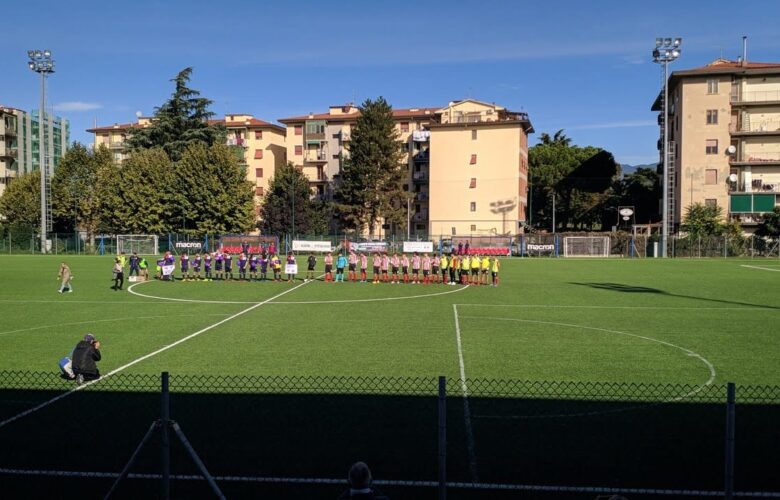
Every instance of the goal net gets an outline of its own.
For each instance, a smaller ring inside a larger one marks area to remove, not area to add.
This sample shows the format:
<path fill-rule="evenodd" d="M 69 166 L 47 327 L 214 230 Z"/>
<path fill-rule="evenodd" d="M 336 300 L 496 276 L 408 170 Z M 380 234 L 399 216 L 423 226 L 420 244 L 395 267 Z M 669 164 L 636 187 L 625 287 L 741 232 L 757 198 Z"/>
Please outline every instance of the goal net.
<path fill-rule="evenodd" d="M 568 236 L 564 238 L 564 257 L 608 257 L 610 252 L 610 238 L 607 236 Z"/>
<path fill-rule="evenodd" d="M 117 253 L 121 253 L 123 252 L 127 254 L 137 253 L 139 255 L 157 255 L 159 247 L 158 244 L 158 236 L 154 235 L 117 235 Z"/>

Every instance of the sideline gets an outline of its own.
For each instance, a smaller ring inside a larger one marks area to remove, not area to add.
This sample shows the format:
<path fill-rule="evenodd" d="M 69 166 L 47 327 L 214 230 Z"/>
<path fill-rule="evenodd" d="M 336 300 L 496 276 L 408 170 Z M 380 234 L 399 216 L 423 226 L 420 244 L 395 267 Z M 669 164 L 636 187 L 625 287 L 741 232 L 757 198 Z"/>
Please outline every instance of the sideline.
<path fill-rule="evenodd" d="M 780 269 L 776 269 L 772 268 L 758 266 L 748 265 L 741 265 L 740 267 L 755 269 L 769 271 L 780 272 Z"/>
<path fill-rule="evenodd" d="M 300 284 L 261 302 L 259 302 L 232 315 L 195 332 L 161 348 L 138 358 L 107 373 L 100 378 L 76 387 L 51 399 L 0 422 L 0 428 L 1 428 L 17 420 L 40 410 L 52 404 L 92 385 L 98 384 L 100 381 L 110 377 L 134 365 L 187 341 L 245 314 L 270 302 L 309 283 L 307 281 Z"/>

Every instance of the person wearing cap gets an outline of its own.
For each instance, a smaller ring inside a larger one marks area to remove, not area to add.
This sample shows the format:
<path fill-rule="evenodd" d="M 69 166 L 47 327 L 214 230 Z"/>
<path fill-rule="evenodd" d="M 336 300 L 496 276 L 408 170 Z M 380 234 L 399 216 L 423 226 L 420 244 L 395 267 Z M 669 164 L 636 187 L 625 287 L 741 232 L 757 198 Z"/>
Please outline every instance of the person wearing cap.
<path fill-rule="evenodd" d="M 340 496 L 339 500 L 357 499 L 374 500 L 388 500 L 388 497 L 376 488 L 372 486 L 372 476 L 369 467 L 363 462 L 357 462 L 351 466 L 348 476 L 349 489 Z"/>
<path fill-rule="evenodd" d="M 71 366 L 76 378 L 76 382 L 79 386 L 86 380 L 93 380 L 99 378 L 100 374 L 96 364 L 96 362 L 101 360 L 100 343 L 92 334 L 86 334 L 83 340 L 76 345 L 71 356 L 72 362 Z"/>

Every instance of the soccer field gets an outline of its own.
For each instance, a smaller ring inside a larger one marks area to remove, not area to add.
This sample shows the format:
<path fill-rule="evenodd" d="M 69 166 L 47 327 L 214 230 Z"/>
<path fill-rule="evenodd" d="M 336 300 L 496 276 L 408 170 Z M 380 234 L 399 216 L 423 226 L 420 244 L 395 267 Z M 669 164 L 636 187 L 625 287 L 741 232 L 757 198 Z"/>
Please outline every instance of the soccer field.
<path fill-rule="evenodd" d="M 735 260 L 503 260 L 500 287 L 307 282 L 172 282 L 125 283 L 125 292 L 110 290 L 110 258 L 66 257 L 73 271 L 75 293 L 57 294 L 58 257 L 4 256 L 0 258 L 0 308 L 2 312 L 0 366 L 5 370 L 51 370 L 88 331 L 102 341 L 101 372 L 196 374 L 266 375 L 427 376 L 538 380 L 703 383 L 779 384 L 780 262 Z"/>
<path fill-rule="evenodd" d="M 392 498 L 432 498 L 439 470 L 441 415 L 446 416 L 446 469 L 451 498 L 515 498 L 521 489 L 531 498 L 591 498 L 614 487 L 633 498 L 655 498 L 650 489 L 667 488 L 665 497 L 723 491 L 725 383 L 737 383 L 737 491 L 780 493 L 775 456 L 780 440 L 775 424 L 780 418 L 780 260 L 503 259 L 500 287 L 313 282 L 126 282 L 124 291 L 111 291 L 111 257 L 65 257 L 73 272 L 74 293 L 59 294 L 56 276 L 61 258 L 48 256 L 1 256 L 0 263 L 0 448 L 15 452 L 0 454 L 0 480 L 9 499 L 46 496 L 51 491 L 85 491 L 102 498 L 160 410 L 159 373 L 171 373 L 171 412 L 229 498 L 336 498 L 350 462 L 366 459 Z M 57 363 L 88 332 L 101 341 L 103 379 L 79 388 L 58 376 Z M 185 478 L 198 474 L 181 449 L 174 451 L 174 497 L 209 498 L 204 482 Z M 121 498 L 145 498 L 158 493 L 157 479 L 135 477 L 123 486 Z M 141 454 L 135 472 L 154 474 L 160 471 L 158 442 Z M 437 395 L 437 376 L 447 376 L 445 406 Z M 89 442 L 77 443 L 69 438 L 89 428 Z"/>

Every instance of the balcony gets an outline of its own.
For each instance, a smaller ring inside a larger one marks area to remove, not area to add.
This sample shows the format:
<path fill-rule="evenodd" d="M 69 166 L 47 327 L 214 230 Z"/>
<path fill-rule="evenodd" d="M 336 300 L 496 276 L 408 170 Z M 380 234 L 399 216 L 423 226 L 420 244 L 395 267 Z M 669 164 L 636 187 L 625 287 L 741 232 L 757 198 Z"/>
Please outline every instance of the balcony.
<path fill-rule="evenodd" d="M 415 195 L 415 199 L 416 201 L 427 202 L 429 199 L 429 193 L 427 192 L 416 192 Z"/>
<path fill-rule="evenodd" d="M 780 90 L 752 91 L 748 91 L 742 92 L 737 86 L 735 89 L 730 95 L 730 100 L 731 104 L 748 105 L 756 105 L 780 103 Z"/>
<path fill-rule="evenodd" d="M 413 172 L 413 176 L 412 176 L 414 184 L 415 183 L 427 183 L 428 179 L 428 172 L 421 171 L 419 172 Z"/>
<path fill-rule="evenodd" d="M 753 135 L 757 136 L 764 135 L 780 135 L 780 120 L 766 120 L 760 121 L 747 119 L 737 123 L 730 123 L 729 128 L 731 134 L 737 136 Z"/>
<path fill-rule="evenodd" d="M 342 131 L 340 134 L 340 138 L 342 142 L 347 142 L 351 141 L 351 136 L 350 132 L 346 131 Z"/>
<path fill-rule="evenodd" d="M 226 145 L 230 146 L 234 146 L 247 147 L 245 139 L 244 139 L 240 137 L 231 137 L 226 139 Z"/>
<path fill-rule="evenodd" d="M 12 137 L 16 137 L 17 135 L 16 127 L 6 124 L 5 130 L 4 131 L 4 135 L 7 136 Z"/>
<path fill-rule="evenodd" d="M 772 212 L 777 203 L 777 193 L 736 193 L 729 196 L 729 211 L 731 215 L 750 216 Z"/>
<path fill-rule="evenodd" d="M 126 145 L 126 141 L 113 141 L 108 144 L 109 149 L 125 149 Z"/>
<path fill-rule="evenodd" d="M 412 220 L 415 222 L 427 222 L 428 218 L 428 214 L 425 212 L 419 212 L 421 213 L 416 213 L 412 216 Z"/>
<path fill-rule="evenodd" d="M 13 146 L 14 147 L 4 147 L 0 146 L 0 157 L 11 158 L 17 158 L 18 156 L 18 151 L 17 147 Z"/>
<path fill-rule="evenodd" d="M 740 152 L 732 157 L 728 162 L 732 165 L 776 165 L 780 164 L 780 150 L 776 151 L 769 151 L 752 153 Z"/>
<path fill-rule="evenodd" d="M 430 141 L 430 131 L 426 130 L 414 130 L 412 133 L 412 138 L 414 142 L 420 142 L 422 143 Z"/>
<path fill-rule="evenodd" d="M 430 154 L 429 150 L 424 150 L 414 155 L 413 154 L 413 159 L 414 163 L 428 163 L 430 159 Z"/>
<path fill-rule="evenodd" d="M 314 163 L 323 162 L 327 162 L 327 155 L 325 151 L 321 150 L 305 150 L 304 161 L 307 162 Z"/>

